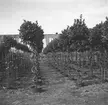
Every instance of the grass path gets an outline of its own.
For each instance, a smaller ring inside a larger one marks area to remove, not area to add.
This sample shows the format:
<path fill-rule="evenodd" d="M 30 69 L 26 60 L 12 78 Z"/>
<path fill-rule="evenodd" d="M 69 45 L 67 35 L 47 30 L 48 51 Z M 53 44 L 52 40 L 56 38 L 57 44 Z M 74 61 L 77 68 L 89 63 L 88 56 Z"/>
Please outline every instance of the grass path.
<path fill-rule="evenodd" d="M 41 93 L 33 93 L 33 91 L 29 88 L 25 89 L 11 90 L 1 90 L 0 93 L 0 105 L 108 105 L 108 94 L 107 92 L 108 88 L 108 84 L 94 85 L 81 88 L 78 88 L 76 87 L 74 82 L 67 79 L 69 78 L 65 77 L 57 71 L 50 66 L 49 65 L 47 62 L 48 61 L 44 58 L 40 63 L 41 74 L 43 79 L 45 83 L 43 86 L 43 88 L 47 91 L 45 91 Z"/>

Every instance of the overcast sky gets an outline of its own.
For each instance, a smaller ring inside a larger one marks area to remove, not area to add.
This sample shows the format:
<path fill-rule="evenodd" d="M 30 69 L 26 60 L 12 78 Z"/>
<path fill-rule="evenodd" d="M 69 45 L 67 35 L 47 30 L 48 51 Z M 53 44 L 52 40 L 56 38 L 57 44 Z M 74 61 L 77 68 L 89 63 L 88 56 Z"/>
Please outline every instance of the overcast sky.
<path fill-rule="evenodd" d="M 108 0 L 0 0 L 0 34 L 14 34 L 19 33 L 18 30 L 23 22 L 23 19 L 32 21 L 33 22 L 38 21 L 39 25 L 41 25 L 44 30 L 44 33 L 47 34 L 52 34 L 57 32 L 60 33 L 61 31 L 62 30 L 68 26 L 66 25 L 72 25 L 74 21 L 75 18 L 79 18 L 80 14 L 83 14 L 83 18 L 85 18 L 86 23 L 88 27 L 92 27 L 96 24 L 102 21 L 105 21 L 105 17 L 108 16 Z"/>

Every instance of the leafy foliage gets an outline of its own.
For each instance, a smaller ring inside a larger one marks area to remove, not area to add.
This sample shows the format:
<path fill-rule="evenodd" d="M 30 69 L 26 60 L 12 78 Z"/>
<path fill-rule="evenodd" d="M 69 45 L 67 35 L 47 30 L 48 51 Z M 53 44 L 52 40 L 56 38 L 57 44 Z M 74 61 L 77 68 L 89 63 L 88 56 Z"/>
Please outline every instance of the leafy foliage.
<path fill-rule="evenodd" d="M 42 51 L 43 46 L 43 42 L 42 41 L 44 37 L 44 34 L 42 33 L 44 33 L 42 28 L 40 27 L 42 26 L 39 26 L 37 21 L 34 23 L 33 23 L 30 21 L 28 21 L 24 20 L 24 21 L 20 27 L 19 32 L 20 36 L 23 41 L 24 42 L 31 45 L 33 48 L 37 49 L 39 53 Z"/>
<path fill-rule="evenodd" d="M 32 62 L 31 63 L 29 56 L 30 58 L 30 54 L 26 53 L 22 53 L 18 52 L 18 51 L 14 53 L 15 52 L 10 51 L 5 58 L 4 62 L 1 63 L 5 65 L 0 68 L 4 70 L 1 71 L 0 69 L 0 74 L 2 74 L 0 78 L 0 84 L 1 84 L 6 87 L 8 88 L 12 87 L 15 88 L 15 87 L 17 88 L 15 84 L 15 83 L 17 79 L 22 79 L 20 78 L 26 77 L 31 75 L 31 69 L 33 65 Z M 17 86 L 21 85 L 23 84 L 20 84 Z"/>
<path fill-rule="evenodd" d="M 85 21 L 86 20 L 82 19 L 82 15 L 81 14 L 80 19 L 76 19 L 74 20 L 74 24 L 71 26 L 67 26 L 67 28 L 63 30 L 61 34 L 59 35 L 58 39 L 56 39 L 50 43 L 49 44 L 44 50 L 45 54 L 47 52 L 48 54 L 50 48 L 50 52 L 57 51 L 68 51 L 68 52 L 76 50 L 80 50 L 85 47 L 89 44 L 88 41 L 90 33 L 90 32 L 85 23 Z M 53 50 L 51 51 L 52 47 L 53 45 Z M 60 41 L 57 41 L 58 40 Z"/>
<path fill-rule="evenodd" d="M 102 35 L 106 37 L 108 40 L 108 17 L 106 17 L 106 19 L 104 23 L 103 24 L 102 31 Z"/>
<path fill-rule="evenodd" d="M 102 42 L 102 23 L 101 23 L 99 24 L 98 24 L 94 27 L 91 29 L 90 41 L 91 45 L 92 48 L 99 47 L 99 46 Z"/>
<path fill-rule="evenodd" d="M 31 52 L 27 46 L 23 44 L 19 43 L 10 36 L 4 36 L 1 38 L 0 49 L 0 60 L 3 60 L 7 55 L 8 54 L 11 47 L 15 47 L 16 49 L 21 50 L 27 52 Z"/>
<path fill-rule="evenodd" d="M 29 53 L 31 52 L 29 48 L 26 45 L 19 43 L 10 36 L 4 36 L 0 38 L 0 82 L 6 80 L 6 79 L 8 80 L 9 78 L 9 80 L 13 78 L 17 78 L 15 77 L 19 76 L 23 74 L 27 74 L 25 73 L 28 72 L 28 68 L 30 73 L 30 69 L 31 65 L 30 60 L 26 59 L 27 57 L 26 55 L 26 58 L 24 58 L 24 52 L 29 52 Z M 12 51 L 11 53 L 11 48 L 14 47 L 19 50 L 22 50 L 23 52 L 23 53 L 17 52 L 13 53 Z M 5 83 L 7 81 L 3 82 Z"/>
<path fill-rule="evenodd" d="M 73 73 L 72 71 L 72 74 L 77 71 L 79 77 L 78 80 L 78 84 L 83 84 L 82 79 L 83 81 L 83 75 L 82 74 L 86 75 L 87 73 L 85 72 L 84 74 L 84 69 L 88 69 L 89 74 L 88 74 L 87 78 L 84 77 L 87 81 L 87 79 L 97 78 L 98 75 L 100 80 L 98 81 L 105 81 L 108 79 L 107 75 L 108 55 L 108 18 L 107 16 L 105 22 L 100 22 L 102 23 L 97 24 L 92 28 L 88 28 L 85 23 L 85 20 L 83 19 L 81 14 L 80 19 L 75 19 L 73 25 L 69 27 L 69 26 L 65 29 L 62 32 L 59 36 L 59 41 L 52 41 L 45 49 L 45 51 L 49 60 L 49 63 L 60 70 L 61 67 L 61 72 L 62 72 L 67 75 L 67 74 L 71 76 L 72 78 L 72 75 L 70 75 L 71 71 L 71 70 L 74 70 L 73 68 L 74 68 L 79 67 L 79 71 L 77 68 Z M 55 50 L 59 52 L 57 53 L 49 53 L 49 49 L 50 49 L 50 52 L 55 52 Z M 60 51 L 56 49 L 58 49 L 57 45 L 60 45 Z M 98 74 L 100 71 L 100 74 L 95 75 L 96 71 L 97 70 Z M 53 50 L 49 48 L 53 45 Z M 69 72 L 69 69 L 71 65 L 72 67 Z M 65 67 L 69 67 L 68 69 Z M 81 69 L 81 73 L 79 72 Z M 64 42 L 61 44 L 59 43 Z M 72 59 L 72 63 L 71 61 Z M 75 66 L 77 67 L 74 67 Z"/>
<path fill-rule="evenodd" d="M 67 26 L 67 28 L 63 30 L 59 36 L 58 40 L 60 41 L 52 41 L 50 45 L 50 42 L 49 45 L 45 48 L 45 52 L 47 52 L 48 54 L 49 50 L 48 50 L 49 48 L 51 53 L 52 52 L 56 50 L 56 51 L 62 51 L 60 52 L 69 51 L 67 52 L 74 51 L 84 51 L 88 50 L 97 51 L 102 51 L 100 52 L 108 51 L 107 48 L 108 50 L 108 18 L 107 16 L 105 22 L 102 22 L 98 24 L 96 24 L 96 26 L 92 28 L 89 28 L 86 26 L 85 19 L 82 19 L 82 15 L 80 15 L 80 19 L 74 19 L 74 24 L 71 26 Z M 53 44 L 53 48 L 54 47 L 52 51 L 51 52 L 51 48 L 50 48 Z M 60 50 L 57 50 L 58 48 L 58 44 Z"/>

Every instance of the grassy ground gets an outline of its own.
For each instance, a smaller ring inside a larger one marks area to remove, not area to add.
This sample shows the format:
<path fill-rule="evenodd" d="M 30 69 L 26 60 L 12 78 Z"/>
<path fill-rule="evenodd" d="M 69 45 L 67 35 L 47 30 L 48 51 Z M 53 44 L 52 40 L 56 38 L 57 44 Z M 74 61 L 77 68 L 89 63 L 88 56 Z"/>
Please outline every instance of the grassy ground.
<path fill-rule="evenodd" d="M 102 84 L 96 84 L 83 87 L 77 87 L 74 81 L 71 81 L 67 78 L 69 77 L 65 77 L 55 69 L 50 66 L 47 62 L 47 59 L 42 59 L 40 63 L 40 66 L 42 79 L 44 82 L 44 84 L 40 87 L 42 87 L 44 91 L 40 93 L 35 91 L 34 89 L 30 88 L 30 85 L 26 85 L 26 87 L 24 88 L 19 89 L 15 90 L 9 90 L 3 89 L 5 90 L 0 90 L 0 105 L 108 105 L 108 83 Z M 32 84 L 31 78 L 27 79 L 25 79 L 25 83 L 28 84 Z"/>

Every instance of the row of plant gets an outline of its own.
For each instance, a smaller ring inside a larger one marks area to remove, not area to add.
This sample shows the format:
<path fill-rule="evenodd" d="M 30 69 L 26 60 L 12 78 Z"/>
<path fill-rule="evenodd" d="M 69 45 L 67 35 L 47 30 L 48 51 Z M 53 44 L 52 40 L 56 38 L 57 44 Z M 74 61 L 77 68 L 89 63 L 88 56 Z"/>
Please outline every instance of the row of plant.
<path fill-rule="evenodd" d="M 2 86 L 3 87 L 5 86 L 7 88 L 18 88 L 21 84 L 21 83 L 26 77 L 30 79 L 31 78 L 35 79 L 32 81 L 36 86 L 35 82 L 38 80 L 36 80 L 39 75 L 39 54 L 42 50 L 43 46 L 43 42 L 42 41 L 44 37 L 42 28 L 39 26 L 37 20 L 36 23 L 31 23 L 33 22 L 24 20 L 23 24 L 20 26 L 19 33 L 19 38 L 21 38 L 22 43 L 17 42 L 12 36 L 4 36 L 0 37 L 0 83 Z M 14 50 L 11 49 L 14 48 Z M 31 76 L 33 77 L 30 77 Z"/>
<path fill-rule="evenodd" d="M 76 19 L 74 20 L 74 24 L 71 26 L 69 26 L 60 33 L 58 38 L 57 38 L 50 42 L 47 46 L 43 51 L 44 54 L 46 54 L 50 52 L 60 52 L 58 51 L 65 52 L 75 52 L 73 51 L 82 52 L 87 51 L 87 50 L 92 52 L 93 51 L 98 51 L 102 52 L 107 51 L 108 47 L 108 20 L 107 16 L 105 21 L 98 24 L 92 28 L 88 28 L 86 24 L 84 19 L 82 19 L 82 15 L 81 14 L 80 19 Z"/>
<path fill-rule="evenodd" d="M 63 75 L 68 77 L 69 79 L 74 80 L 78 83 L 77 84 L 81 85 L 82 83 L 87 85 L 86 83 L 88 80 L 91 84 L 93 82 L 97 83 L 104 82 L 107 80 L 108 80 L 108 61 L 107 59 L 108 55 L 106 54 L 103 56 L 98 52 L 93 55 L 92 60 L 90 60 L 90 58 L 88 57 L 90 57 L 88 53 L 90 52 L 83 53 L 81 54 L 82 53 L 77 54 L 77 57 L 75 53 L 71 52 L 72 53 L 62 52 L 57 52 L 55 53 L 48 53 L 46 56 L 48 60 L 48 63 L 61 72 Z M 106 56 L 106 60 L 105 58 Z"/>
<path fill-rule="evenodd" d="M 76 73 L 77 73 L 77 75 L 76 77 L 74 76 L 78 81 L 81 80 L 80 82 L 82 82 L 85 77 L 89 78 L 93 79 L 93 77 L 99 78 L 99 80 L 104 81 L 108 78 L 107 77 L 108 73 L 107 74 L 108 68 L 107 66 L 108 62 L 108 58 L 107 60 L 108 54 L 108 32 L 108 20 L 107 16 L 105 21 L 98 24 L 94 27 L 92 28 L 88 28 L 85 23 L 85 20 L 83 19 L 81 14 L 80 19 L 76 19 L 75 18 L 74 23 L 72 26 L 68 26 L 66 30 L 65 28 L 61 33 L 58 38 L 57 38 L 52 41 L 47 46 L 43 51 L 44 54 L 46 54 L 50 64 L 59 69 L 60 69 L 60 71 L 69 76 L 69 74 L 72 79 L 73 77 L 74 72 Z M 73 72 L 72 73 L 73 69 L 75 71 Z M 85 76 L 83 79 L 83 75 Z M 78 75 L 78 79 L 77 77 Z"/>
<path fill-rule="evenodd" d="M 29 57 L 30 57 L 30 54 L 28 53 L 27 52 L 25 57 L 25 53 L 15 52 L 17 53 L 11 52 L 10 52 L 5 59 L 5 69 L 4 67 L 5 71 L 4 69 L 5 76 L 3 76 L 2 80 L 3 86 L 7 87 L 8 88 L 15 88 L 22 87 L 19 85 L 23 85 L 18 83 L 21 83 L 22 79 L 21 81 L 22 78 L 30 77 L 30 75 L 32 75 L 31 69 L 33 65 Z"/>

